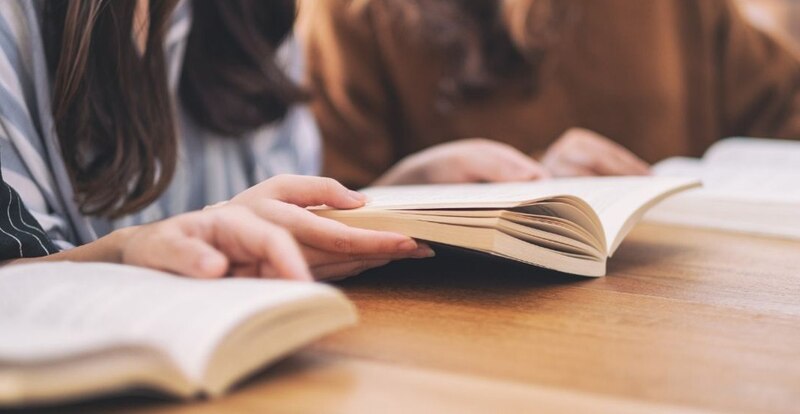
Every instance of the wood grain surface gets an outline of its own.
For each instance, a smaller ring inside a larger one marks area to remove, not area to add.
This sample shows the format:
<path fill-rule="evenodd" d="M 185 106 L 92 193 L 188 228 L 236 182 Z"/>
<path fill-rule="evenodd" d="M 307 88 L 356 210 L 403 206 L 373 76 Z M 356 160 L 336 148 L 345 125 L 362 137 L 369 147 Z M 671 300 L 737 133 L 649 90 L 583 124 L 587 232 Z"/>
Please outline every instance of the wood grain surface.
<path fill-rule="evenodd" d="M 362 319 L 357 327 L 329 336 L 242 384 L 229 395 L 218 400 L 188 403 L 137 397 L 116 398 L 57 408 L 52 412 L 108 412 L 147 413 L 221 412 L 232 413 L 288 412 L 304 413 L 445 412 L 736 412 L 775 413 L 800 411 L 800 242 L 645 224 L 637 227 L 610 261 L 607 278 L 589 279 L 447 251 L 432 260 L 399 263 L 338 284 L 357 305 Z"/>

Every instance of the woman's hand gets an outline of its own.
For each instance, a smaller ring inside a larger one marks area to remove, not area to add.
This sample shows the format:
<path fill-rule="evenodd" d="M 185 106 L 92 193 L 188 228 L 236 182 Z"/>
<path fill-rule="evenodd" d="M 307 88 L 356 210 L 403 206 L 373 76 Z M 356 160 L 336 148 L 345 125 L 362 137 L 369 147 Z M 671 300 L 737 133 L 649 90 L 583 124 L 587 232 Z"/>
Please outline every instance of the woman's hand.
<path fill-rule="evenodd" d="M 375 185 L 389 185 L 431 183 L 496 182 L 513 181 L 529 181 L 549 176 L 548 171 L 530 157 L 508 145 L 491 140 L 475 138 L 460 140 L 435 146 L 406 157 L 375 182 Z"/>
<path fill-rule="evenodd" d="M 231 275 L 270 277 L 300 280 L 314 280 L 298 245 L 288 231 L 262 218 L 243 206 L 226 206 L 179 215 L 156 223 L 124 229 L 107 236 L 119 240 L 120 259 L 122 263 L 164 270 L 183 275 L 201 278 L 214 278 Z"/>
<path fill-rule="evenodd" d="M 2 264 L 48 261 L 102 262 L 119 263 L 151 268 L 196 278 L 217 278 L 229 275 L 268 277 L 301 280 L 314 280 L 300 248 L 288 231 L 260 217 L 245 207 L 232 205 L 178 215 L 155 223 L 117 230 L 93 242 L 43 257 L 17 259 Z"/>
<path fill-rule="evenodd" d="M 309 211 L 305 207 L 323 205 L 344 209 L 358 208 L 364 205 L 366 198 L 359 193 L 349 190 L 334 180 L 328 178 L 282 175 L 265 181 L 237 195 L 227 205 L 242 205 L 251 209 L 261 218 L 286 228 L 298 242 L 314 276 L 319 279 L 340 278 L 357 274 L 371 268 L 382 266 L 393 260 L 409 258 L 425 258 L 433 256 L 433 252 L 427 245 L 420 245 L 409 237 L 394 233 L 360 229 L 348 226 L 332 220 L 320 217 Z"/>
<path fill-rule="evenodd" d="M 601 135 L 589 130 L 578 128 L 573 128 L 564 133 L 558 140 L 549 147 L 542 159 L 542 164 L 555 176 L 641 175 L 650 175 L 650 168 L 647 163 L 622 146 Z"/>

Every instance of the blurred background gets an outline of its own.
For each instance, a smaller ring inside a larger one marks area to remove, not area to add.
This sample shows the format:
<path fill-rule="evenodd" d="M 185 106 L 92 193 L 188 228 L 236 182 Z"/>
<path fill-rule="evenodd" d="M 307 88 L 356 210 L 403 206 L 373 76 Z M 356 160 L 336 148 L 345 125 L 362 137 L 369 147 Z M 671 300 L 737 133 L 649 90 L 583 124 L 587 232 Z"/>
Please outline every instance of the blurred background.
<path fill-rule="evenodd" d="M 745 14 L 751 19 L 753 23 L 762 28 L 784 38 L 791 43 L 795 50 L 800 50 L 800 0 L 738 0 Z"/>

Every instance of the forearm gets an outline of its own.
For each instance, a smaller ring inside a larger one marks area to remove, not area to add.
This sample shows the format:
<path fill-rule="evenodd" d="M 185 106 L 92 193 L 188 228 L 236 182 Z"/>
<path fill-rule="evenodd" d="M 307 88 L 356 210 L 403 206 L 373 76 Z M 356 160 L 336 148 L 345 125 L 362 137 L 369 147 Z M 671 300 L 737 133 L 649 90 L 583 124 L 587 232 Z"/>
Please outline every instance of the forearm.
<path fill-rule="evenodd" d="M 6 261 L 1 263 L 0 265 L 17 264 L 50 261 L 102 262 L 115 263 L 121 263 L 123 247 L 130 234 L 134 231 L 135 227 L 130 227 L 117 230 L 93 242 L 67 250 L 46 256 L 16 259 Z"/>

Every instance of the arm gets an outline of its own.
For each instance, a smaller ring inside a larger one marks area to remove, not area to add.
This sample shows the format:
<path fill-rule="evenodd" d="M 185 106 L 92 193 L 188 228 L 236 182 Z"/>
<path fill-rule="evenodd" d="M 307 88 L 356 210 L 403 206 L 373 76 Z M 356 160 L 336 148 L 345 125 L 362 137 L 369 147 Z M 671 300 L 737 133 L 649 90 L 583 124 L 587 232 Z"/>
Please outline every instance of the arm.
<path fill-rule="evenodd" d="M 195 277 L 212 278 L 233 275 L 287 278 L 301 280 L 339 278 L 353 275 L 398 259 L 431 257 L 434 253 L 429 247 L 418 244 L 410 238 L 399 234 L 358 229 L 316 216 L 304 207 L 324 204 L 338 208 L 355 208 L 363 206 L 365 197 L 347 189 L 331 179 L 284 175 L 272 178 L 241 193 L 226 203 L 200 211 L 180 215 L 155 223 L 118 230 L 94 242 L 42 258 L 19 259 L 7 263 L 56 260 L 97 261 L 143 266 Z"/>
<path fill-rule="evenodd" d="M 214 278 L 237 273 L 237 266 L 248 265 L 246 274 L 253 276 L 276 277 L 300 280 L 313 280 L 299 247 L 287 231 L 258 217 L 243 207 L 227 207 L 213 211 L 189 213 L 148 225 L 130 227 L 118 230 L 93 242 L 46 256 L 20 258 L 6 261 L 1 264 L 6 265 L 42 261 L 64 261 L 121 263 L 152 268 L 200 278 Z"/>

